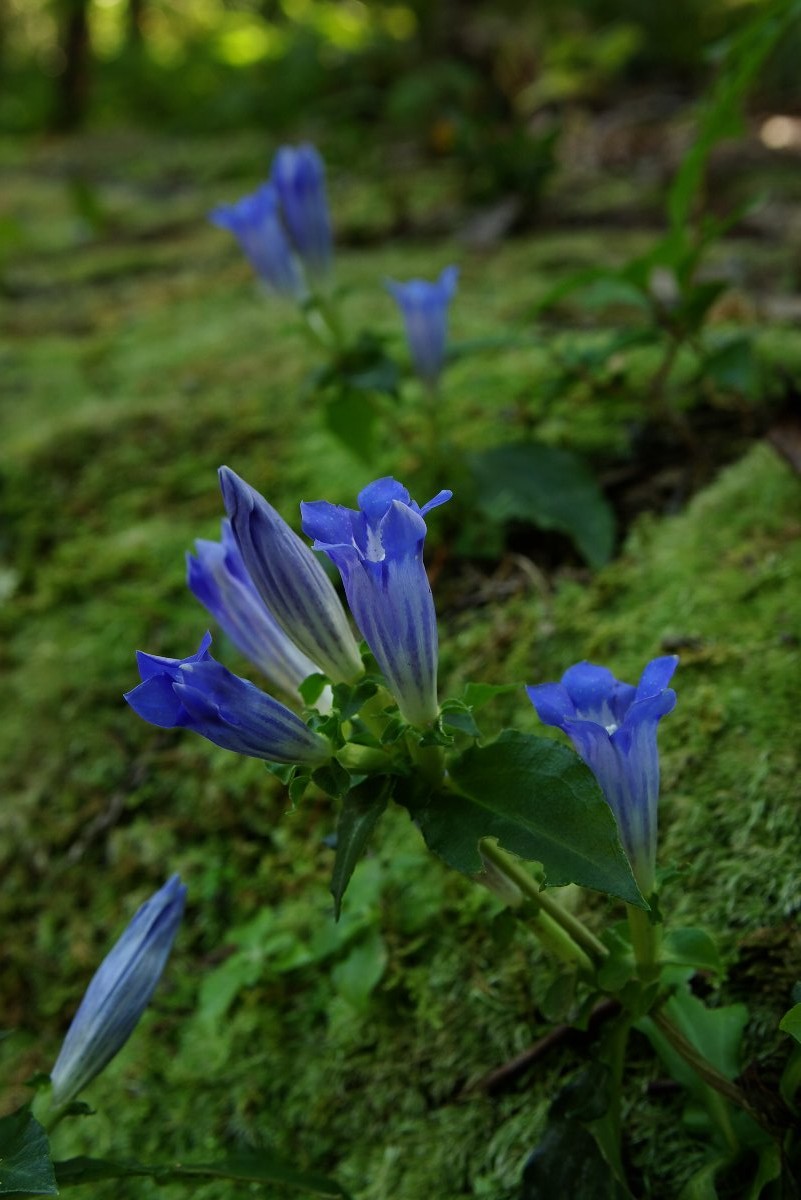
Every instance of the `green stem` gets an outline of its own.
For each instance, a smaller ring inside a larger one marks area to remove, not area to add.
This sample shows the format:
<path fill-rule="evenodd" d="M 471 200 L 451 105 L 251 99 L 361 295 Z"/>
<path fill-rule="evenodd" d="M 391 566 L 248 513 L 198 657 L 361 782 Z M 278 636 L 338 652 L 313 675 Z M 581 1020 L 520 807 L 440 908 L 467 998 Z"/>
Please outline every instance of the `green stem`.
<path fill-rule="evenodd" d="M 625 1184 L 625 1174 L 621 1154 L 622 1119 L 621 1115 L 622 1087 L 628 1037 L 632 1022 L 631 1016 L 624 1012 L 611 1024 L 606 1033 L 601 1058 L 610 1068 L 608 1095 L 609 1104 L 606 1114 L 594 1123 L 595 1133 L 609 1163 L 621 1182 Z"/>
<path fill-rule="evenodd" d="M 435 745 L 421 746 L 414 734 L 410 733 L 407 737 L 407 743 L 411 757 L 427 782 L 435 788 L 441 784 L 445 774 L 445 763 L 443 747 Z"/>
<path fill-rule="evenodd" d="M 335 348 L 338 351 L 342 349 L 344 342 L 344 334 L 337 310 L 330 297 L 319 292 L 315 292 L 313 296 L 313 303 L 315 308 L 330 334 Z"/>
<path fill-rule="evenodd" d="M 68 1105 L 62 1105 L 60 1106 L 51 1108 L 48 1115 L 38 1118 L 43 1126 L 48 1136 L 49 1137 L 56 1128 L 68 1114 Z"/>
<path fill-rule="evenodd" d="M 655 1009 L 650 1015 L 654 1023 L 658 1027 L 674 1050 L 688 1063 L 703 1082 L 719 1096 L 738 1106 L 764 1128 L 764 1123 L 760 1116 L 751 1107 L 745 1095 L 739 1087 L 720 1072 L 696 1048 L 674 1024 L 666 1013 L 660 1009 Z M 729 1113 L 719 1102 L 714 1102 L 714 1116 L 732 1149 L 739 1149 L 739 1142 L 732 1128 Z"/>
<path fill-rule="evenodd" d="M 640 979 L 645 985 L 658 977 L 659 971 L 658 961 L 660 934 L 660 927 L 652 923 L 648 913 L 632 905 L 627 905 L 628 919 L 632 945 Z"/>
<path fill-rule="evenodd" d="M 495 842 L 485 838 L 480 845 L 481 853 L 496 865 L 549 920 L 559 926 L 576 947 L 580 947 L 590 966 L 598 965 L 608 956 L 608 950 L 582 922 L 541 889 L 525 868 Z"/>

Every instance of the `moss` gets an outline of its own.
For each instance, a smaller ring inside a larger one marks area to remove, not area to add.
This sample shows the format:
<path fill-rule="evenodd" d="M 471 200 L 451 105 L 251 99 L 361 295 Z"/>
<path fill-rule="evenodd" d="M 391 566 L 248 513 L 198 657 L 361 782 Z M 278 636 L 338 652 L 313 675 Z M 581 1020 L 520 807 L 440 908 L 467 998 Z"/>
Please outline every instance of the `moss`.
<path fill-rule="evenodd" d="M 349 911 L 364 911 L 358 933 L 312 961 L 307 948 L 332 925 L 327 890 L 333 812 L 320 798 L 293 811 L 261 766 L 136 721 L 120 698 L 133 681 L 135 647 L 181 656 L 200 639 L 206 619 L 184 588 L 182 555 L 197 536 L 214 536 L 220 514 L 214 469 L 228 460 L 294 521 L 300 496 L 347 500 L 370 476 L 416 469 L 424 455 L 390 436 L 369 468 L 336 444 L 298 394 L 305 375 L 316 363 L 287 307 L 260 298 L 234 247 L 204 222 L 206 207 L 251 181 L 257 149 L 251 138 L 215 149 L 148 141 L 148 159 L 134 135 L 115 159 L 102 139 L 18 163 L 11 195 L 27 233 L 4 270 L 15 340 L 2 344 L 5 460 L 0 474 L 3 706 L 0 734 L 2 922 L 15 931 L 0 989 L 4 1019 L 20 1031 L 1 1047 L 19 1101 L 24 1077 L 48 1066 L 86 978 L 137 903 L 173 869 L 190 881 L 190 910 L 164 987 L 129 1046 L 87 1094 L 99 1115 L 63 1129 L 57 1151 L 208 1160 L 234 1147 L 270 1146 L 303 1166 L 336 1172 L 360 1200 L 516 1198 L 521 1165 L 542 1131 L 550 1098 L 578 1061 L 571 1046 L 544 1060 L 534 1075 L 498 1099 L 459 1099 L 462 1085 L 518 1052 L 544 1031 L 541 1007 L 552 973 L 523 929 L 504 942 L 493 902 L 427 858 L 405 817 L 389 815 L 377 850 L 358 869 Z M 634 679 L 647 657 L 678 645 L 680 704 L 664 727 L 664 858 L 682 872 L 665 886 L 665 906 L 714 930 L 734 964 L 729 995 L 757 999 L 751 1046 L 768 1048 L 800 952 L 786 925 L 799 906 L 797 817 L 798 481 L 767 449 L 758 446 L 677 514 L 641 517 L 617 561 L 594 578 L 568 558 L 555 573 L 530 560 L 544 541 L 531 538 L 496 564 L 458 562 L 445 546 L 435 563 L 445 692 L 470 679 L 534 681 L 557 677 L 572 661 L 589 656 Z M 590 230 L 522 239 L 485 258 L 454 244 L 398 243 L 339 254 L 338 271 L 352 324 L 377 324 L 400 347 L 397 315 L 380 281 L 464 263 L 452 334 L 461 342 L 514 328 L 517 340 L 456 361 L 448 374 L 442 407 L 455 442 L 474 448 L 533 427 L 600 458 L 628 451 L 632 426 L 649 419 L 635 387 L 599 400 L 578 390 L 545 398 L 556 341 L 591 349 L 603 334 L 591 328 L 530 337 L 532 306 L 562 272 L 643 248 L 644 234 Z M 654 1199 L 673 1197 L 696 1148 L 678 1124 L 679 1102 L 648 1102 L 632 1113 L 631 1156 Z M 340 168 L 334 190 L 350 229 L 381 233 L 397 204 Z M 107 231 L 81 227 L 62 179 L 77 163 L 96 183 Z M 386 963 L 379 985 L 357 1003 L 342 985 L 342 966 L 357 943 Z M 486 717 L 535 731 L 537 720 L 521 692 L 498 697 Z M 448 175 L 426 182 L 419 205 L 430 213 L 448 202 Z M 786 330 L 760 333 L 771 361 L 799 352 Z M 161 1193 L 139 1179 L 92 1193 L 127 1200 Z M 629 1085 L 638 1098 L 654 1066 L 641 1045 Z M 200 1200 L 240 1194 L 217 1183 L 196 1188 Z M 261 920 L 264 943 L 243 953 L 243 938 Z M 231 989 L 230 1003 L 214 1012 L 214 987 Z M 245 670 L 224 643 L 221 657 Z"/>

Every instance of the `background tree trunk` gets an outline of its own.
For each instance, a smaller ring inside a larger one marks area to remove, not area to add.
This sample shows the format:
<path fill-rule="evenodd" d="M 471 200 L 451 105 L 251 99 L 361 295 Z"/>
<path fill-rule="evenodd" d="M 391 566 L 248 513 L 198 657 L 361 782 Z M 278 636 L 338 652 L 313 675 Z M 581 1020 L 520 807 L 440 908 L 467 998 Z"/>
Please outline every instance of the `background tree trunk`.
<path fill-rule="evenodd" d="M 61 46 L 63 54 L 63 69 L 57 78 L 51 126 L 55 131 L 65 131 L 77 128 L 82 122 L 87 109 L 91 61 L 91 47 L 88 14 L 89 0 L 61 0 L 59 7 L 61 15 Z"/>

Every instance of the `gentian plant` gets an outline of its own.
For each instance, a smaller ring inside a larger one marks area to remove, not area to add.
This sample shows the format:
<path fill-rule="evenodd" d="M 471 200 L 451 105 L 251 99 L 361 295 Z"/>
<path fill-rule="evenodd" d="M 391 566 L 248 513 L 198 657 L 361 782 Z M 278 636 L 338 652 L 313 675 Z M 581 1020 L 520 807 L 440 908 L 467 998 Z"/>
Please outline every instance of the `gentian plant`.
<path fill-rule="evenodd" d="M 566 1018 L 582 1028 L 599 1003 L 607 1023 L 592 1065 L 552 1106 L 551 1126 L 525 1170 L 523 1197 L 547 1195 L 549 1162 L 560 1161 L 560 1187 L 575 1186 L 590 1173 L 604 1184 L 598 1195 L 630 1196 L 623 1125 L 626 1050 L 632 1028 L 648 1038 L 667 1069 L 701 1106 L 694 1119 L 711 1147 L 697 1183 L 733 1166 L 755 1173 L 749 1196 L 787 1175 L 796 1148 L 790 1129 L 801 1071 L 791 1061 L 782 1084 L 786 1122 L 754 1101 L 732 1072 L 744 1023 L 724 1008 L 707 1007 L 691 990 L 695 971 L 718 977 L 722 969 L 714 943 L 705 931 L 673 928 L 661 908 L 657 857 L 658 727 L 677 702 L 670 684 L 678 659 L 671 655 L 647 663 L 637 685 L 618 681 L 606 667 L 584 662 L 570 667 L 559 682 L 532 684 L 527 692 L 541 720 L 566 734 L 574 746 L 510 729 L 488 738 L 477 724 L 479 708 L 499 689 L 470 683 L 460 695 L 442 698 L 437 686 L 438 634 L 433 597 L 423 562 L 428 517 L 452 495 L 445 489 L 421 507 L 395 478 L 379 478 L 361 490 L 355 510 L 319 500 L 301 504 L 302 528 L 312 542 L 311 549 L 252 487 L 225 467 L 220 476 L 230 527 L 224 527 L 224 551 L 200 548 L 189 578 L 194 591 L 255 664 L 261 656 L 240 632 L 245 612 L 254 614 L 253 631 L 274 646 L 277 630 L 314 670 L 285 690 L 290 707 L 280 704 L 211 660 L 205 638 L 198 653 L 183 661 L 139 655 L 143 682 L 126 697 L 139 714 L 158 726 L 186 726 L 228 749 L 266 759 L 298 803 L 310 788 L 327 794 L 339 808 L 331 890 L 337 919 L 353 870 L 369 843 L 390 800 L 406 809 L 430 849 L 445 863 L 493 892 L 517 919 L 528 923 L 561 972 Z M 570 883 L 607 895 L 613 920 L 579 915 L 554 889 Z M 326 553 L 340 573 L 350 613 L 363 640 L 359 651 L 345 611 L 312 551 Z M 627 923 L 613 916 L 618 903 L 626 905 Z"/>
<path fill-rule="evenodd" d="M 275 1185 L 309 1194 L 348 1199 L 346 1191 L 330 1178 L 304 1172 L 268 1151 L 240 1152 L 214 1162 L 184 1163 L 151 1164 L 114 1158 L 107 1150 L 101 1160 L 83 1155 L 54 1161 L 51 1148 L 60 1139 L 60 1127 L 67 1119 L 92 1117 L 94 1110 L 78 1098 L 128 1041 L 159 984 L 183 918 L 187 888 L 175 874 L 139 908 L 94 975 L 70 1025 L 50 1074 L 34 1076 L 27 1084 L 37 1090 L 32 1102 L 0 1117 L 0 1195 L 14 1197 L 58 1195 L 62 1189 L 78 1185 L 88 1188 L 102 1180 L 150 1178 L 157 1185 L 184 1183 L 194 1193 L 201 1181 L 230 1180 L 245 1185 Z"/>
<path fill-rule="evenodd" d="M 421 279 L 414 279 L 404 283 L 388 281 L 387 286 L 398 305 L 402 315 L 409 349 L 416 372 L 431 391 L 436 391 L 444 363 L 447 339 L 448 310 L 456 290 L 458 279 L 458 268 L 451 266 L 444 269 L 438 279 L 432 282 Z"/>
<path fill-rule="evenodd" d="M 120 938 L 103 961 L 91 981 L 64 1040 L 61 1050 L 51 1072 L 53 1104 L 57 1109 L 71 1101 L 101 1072 L 127 1041 L 148 1004 L 164 970 L 182 919 L 187 889 L 175 874 L 165 885 L 140 907 Z"/>

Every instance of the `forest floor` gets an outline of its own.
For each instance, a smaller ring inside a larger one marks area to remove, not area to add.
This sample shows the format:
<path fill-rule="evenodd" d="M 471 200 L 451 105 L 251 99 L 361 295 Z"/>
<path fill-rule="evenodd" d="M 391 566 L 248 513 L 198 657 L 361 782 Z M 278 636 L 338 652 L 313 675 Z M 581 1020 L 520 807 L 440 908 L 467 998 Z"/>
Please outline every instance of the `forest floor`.
<path fill-rule="evenodd" d="M 235 198 L 266 173 L 268 158 L 256 134 L 214 143 L 119 134 L 0 149 L 4 203 L 0 219 L 0 620 L 3 718 L 0 722 L 1 1025 L 17 1031 L 0 1046 L 12 1104 L 25 1099 L 24 1079 L 50 1065 L 85 982 L 134 907 L 174 870 L 189 884 L 188 914 L 163 985 L 130 1044 L 86 1094 L 97 1114 L 62 1130 L 57 1153 L 206 1162 L 229 1149 L 268 1145 L 303 1167 L 333 1174 L 360 1200 L 516 1200 L 522 1166 L 542 1131 L 550 1097 L 576 1064 L 577 1034 L 496 1095 L 470 1086 L 544 1033 L 552 971 L 523 927 L 508 928 L 497 900 L 430 858 L 409 819 L 390 813 L 377 849 L 358 867 L 338 926 L 327 889 L 334 810 L 322 795 L 293 810 L 260 762 L 237 759 L 187 734 L 157 731 L 138 720 L 120 699 L 136 680 L 134 650 L 181 657 L 194 651 L 208 619 L 184 586 L 184 555 L 197 537 L 217 537 L 221 510 L 215 468 L 228 462 L 295 524 L 301 498 L 352 503 L 357 489 L 382 473 L 411 478 L 420 466 L 413 416 L 403 436 L 387 436 L 369 467 L 330 436 L 301 387 L 316 362 L 291 307 L 261 295 L 232 241 L 204 220 L 212 204 Z M 755 395 L 684 397 L 696 440 L 688 446 L 646 401 L 647 359 L 621 387 L 553 395 L 554 347 L 593 347 L 599 325 L 568 303 L 547 327 L 534 321 L 535 304 L 570 270 L 624 260 L 656 236 L 662 178 L 596 166 L 591 181 L 546 196 L 539 228 L 477 245 L 447 168 L 422 164 L 402 183 L 386 184 L 379 159 L 331 170 L 343 314 L 350 326 L 378 328 L 402 352 L 397 317 L 383 281 L 462 267 L 451 323 L 454 343 L 484 342 L 445 374 L 441 419 L 465 451 L 529 434 L 583 453 L 617 507 L 616 557 L 592 573 L 564 537 L 517 526 L 491 556 L 460 550 L 458 532 L 431 519 L 443 696 L 470 680 L 500 683 L 549 681 L 585 657 L 632 681 L 651 656 L 678 651 L 678 706 L 662 728 L 664 910 L 710 929 L 723 944 L 729 974 L 715 999 L 755 1005 L 747 1046 L 767 1079 L 773 1070 L 777 1023 L 801 974 L 798 689 L 801 654 L 801 482 L 772 442 L 801 374 L 798 320 L 801 232 L 792 176 L 744 151 L 738 174 L 719 162 L 727 199 L 754 181 L 764 202 L 714 250 L 708 266 L 729 284 L 712 328 L 747 330 L 764 384 Z M 680 1121 L 683 1106 L 642 1039 L 626 1086 L 632 1113 L 626 1152 L 643 1196 L 671 1200 L 704 1151 Z M 492 702 L 497 725 L 542 730 L 521 688 Z M 92 1190 L 93 1196 L 146 1200 L 161 1189 L 141 1179 Z M 242 1189 L 217 1183 L 194 1188 L 198 1200 L 239 1196 Z M 591 921 L 604 910 L 597 896 L 574 896 Z M 246 674 L 233 649 L 219 640 L 224 661 Z"/>

